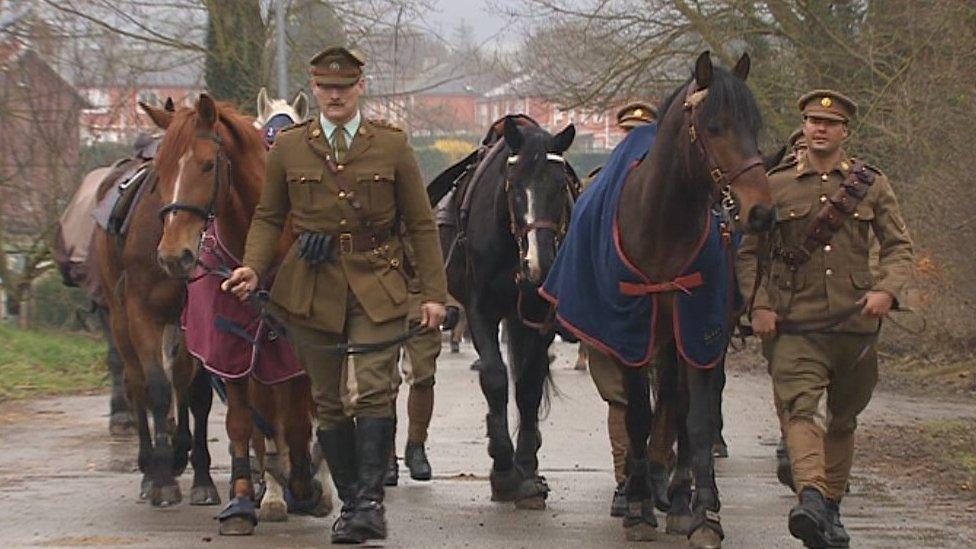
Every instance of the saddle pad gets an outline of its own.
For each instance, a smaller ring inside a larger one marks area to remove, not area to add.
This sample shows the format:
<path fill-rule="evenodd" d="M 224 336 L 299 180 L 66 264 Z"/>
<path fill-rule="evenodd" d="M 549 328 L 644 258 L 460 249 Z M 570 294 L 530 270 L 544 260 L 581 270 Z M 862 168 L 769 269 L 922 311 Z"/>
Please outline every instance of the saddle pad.
<path fill-rule="evenodd" d="M 187 296 L 181 319 L 188 351 L 211 372 L 223 378 L 237 379 L 250 374 L 263 384 L 276 384 L 305 373 L 288 340 L 261 320 L 259 311 L 251 305 L 240 301 L 232 294 L 221 290 L 222 277 L 208 273 L 199 265 L 187 286 Z M 224 266 L 233 269 L 241 265 L 221 244 L 216 234 L 215 224 L 211 224 L 204 236 L 204 243 L 201 247 L 200 262 L 212 269 Z"/>
<path fill-rule="evenodd" d="M 93 215 L 97 224 L 111 234 L 125 235 L 129 225 L 130 214 L 144 193 L 151 185 L 144 184 L 153 178 L 152 164 L 148 162 L 141 162 L 123 172 L 117 183 L 111 183 L 105 194 L 94 208 Z"/>
<path fill-rule="evenodd" d="M 674 333 L 679 353 L 688 363 L 701 368 L 711 368 L 723 357 L 729 335 L 734 296 L 738 293 L 733 279 L 731 246 L 724 244 L 716 215 L 708 213 L 707 229 L 696 253 L 676 280 L 657 285 L 630 263 L 621 250 L 617 222 L 617 210 L 621 192 L 629 172 L 649 152 L 657 133 L 657 124 L 634 128 L 614 150 L 608 162 L 580 198 L 573 210 L 570 228 L 540 294 L 555 305 L 557 318 L 565 327 L 581 339 L 630 366 L 641 366 L 652 361 L 659 299 L 663 292 L 675 292 L 677 304 L 674 314 Z"/>

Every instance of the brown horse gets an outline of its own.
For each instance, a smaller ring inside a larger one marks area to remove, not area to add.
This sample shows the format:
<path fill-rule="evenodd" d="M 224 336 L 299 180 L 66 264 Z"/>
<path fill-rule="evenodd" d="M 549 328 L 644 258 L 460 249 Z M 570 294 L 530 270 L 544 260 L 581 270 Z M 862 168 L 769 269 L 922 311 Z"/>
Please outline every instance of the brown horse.
<path fill-rule="evenodd" d="M 141 105 L 155 123 L 166 131 L 155 162 L 157 179 L 153 188 L 134 208 L 129 234 L 120 250 L 113 250 L 113 239 L 100 234 L 101 248 L 108 250 L 110 288 L 122 277 L 118 301 L 123 314 L 113 315 L 113 330 L 120 345 L 134 350 L 125 358 L 128 381 L 134 394 L 148 394 L 135 407 L 142 410 L 151 405 L 157 430 L 152 457 L 164 464 L 167 446 L 166 416 L 172 399 L 168 397 L 173 387 L 180 388 L 193 368 L 178 327 L 188 271 L 195 265 L 204 225 L 213 218 L 231 252 L 240 255 L 249 222 L 263 184 L 265 144 L 250 120 L 227 105 L 218 105 L 208 96 L 202 95 L 194 109 L 182 108 L 175 112 Z M 287 457 L 287 487 L 295 501 L 313 503 L 305 507 L 310 514 L 327 514 L 331 508 L 331 495 L 313 482 L 309 446 L 311 435 L 311 398 L 307 380 L 304 375 L 268 388 L 245 377 L 227 382 L 227 430 L 232 443 L 232 468 L 231 505 L 221 513 L 221 534 L 250 534 L 258 520 L 252 500 L 254 492 L 248 455 L 254 417 L 262 417 L 274 430 L 274 448 Z M 172 472 L 165 476 L 166 467 L 158 466 L 152 479 L 179 496 Z M 263 444 L 255 444 L 260 468 L 264 468 Z M 211 395 L 206 373 L 196 377 L 202 379 L 208 401 Z M 209 503 L 220 502 L 215 493 Z"/>
<path fill-rule="evenodd" d="M 750 63 L 745 54 L 731 72 L 713 67 L 707 51 L 697 59 L 692 79 L 680 88 L 662 105 L 659 132 L 647 160 L 631 171 L 620 196 L 618 218 L 621 252 L 652 281 L 671 281 L 679 277 L 709 228 L 709 209 L 720 203 L 736 226 L 747 231 L 769 230 L 775 217 L 768 182 L 756 144 L 761 118 L 755 100 L 745 83 Z M 696 489 L 693 501 L 672 502 L 671 514 L 689 513 L 689 503 L 692 516 L 687 534 L 692 547 L 720 548 L 723 535 L 718 516 L 720 504 L 714 473 L 712 450 L 714 428 L 711 410 L 717 376 L 714 369 L 696 367 L 676 353 L 673 320 L 676 314 L 673 291 L 661 295 L 656 320 L 656 353 L 673 357 L 668 361 L 681 385 L 670 388 L 688 395 L 679 426 L 679 469 L 690 466 Z M 622 366 L 625 370 L 628 397 L 627 428 L 631 443 L 628 459 L 628 501 L 633 502 L 626 521 L 631 539 L 648 539 L 654 522 L 645 479 L 647 468 L 646 450 L 651 418 L 648 377 L 640 368 Z"/>

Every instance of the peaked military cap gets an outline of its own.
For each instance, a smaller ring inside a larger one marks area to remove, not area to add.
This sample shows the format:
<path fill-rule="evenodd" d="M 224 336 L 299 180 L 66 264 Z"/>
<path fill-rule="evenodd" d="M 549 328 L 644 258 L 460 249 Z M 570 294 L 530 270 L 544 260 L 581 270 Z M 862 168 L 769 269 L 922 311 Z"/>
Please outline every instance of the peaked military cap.
<path fill-rule="evenodd" d="M 800 97 L 798 101 L 798 107 L 802 112 L 804 116 L 810 116 L 847 122 L 856 115 L 857 105 L 852 99 L 836 91 L 820 89 L 809 92 Z"/>
<path fill-rule="evenodd" d="M 625 128 L 631 128 L 652 123 L 656 120 L 657 116 L 656 110 L 645 103 L 639 102 L 635 102 L 626 105 L 619 110 L 616 116 L 618 126 Z"/>
<path fill-rule="evenodd" d="M 339 46 L 334 46 L 321 51 L 310 59 L 310 72 L 314 80 L 318 84 L 337 86 L 347 86 L 355 83 L 362 77 L 362 68 L 365 64 L 365 56 L 357 50 Z"/>

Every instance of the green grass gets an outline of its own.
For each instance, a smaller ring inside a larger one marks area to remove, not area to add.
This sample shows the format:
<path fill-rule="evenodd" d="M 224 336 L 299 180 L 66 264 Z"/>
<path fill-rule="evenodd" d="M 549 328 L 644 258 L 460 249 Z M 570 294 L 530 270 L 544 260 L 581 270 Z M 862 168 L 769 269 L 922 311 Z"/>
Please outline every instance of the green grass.
<path fill-rule="evenodd" d="M 52 331 L 22 330 L 6 325 L 0 325 L 0 401 L 28 397 L 83 392 L 108 386 L 107 370 L 105 364 L 105 342 L 83 334 Z"/>

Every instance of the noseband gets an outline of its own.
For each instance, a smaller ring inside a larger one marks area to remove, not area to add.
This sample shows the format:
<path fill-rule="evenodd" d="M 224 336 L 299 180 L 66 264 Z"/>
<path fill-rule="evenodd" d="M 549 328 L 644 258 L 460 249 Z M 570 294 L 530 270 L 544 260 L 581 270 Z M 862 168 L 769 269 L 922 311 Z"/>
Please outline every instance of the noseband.
<path fill-rule="evenodd" d="M 700 106 L 708 95 L 708 89 L 697 89 L 697 83 L 693 80 L 688 86 L 683 106 L 685 124 L 688 129 L 688 134 L 691 142 L 697 145 L 698 150 L 707 167 L 712 180 L 719 188 L 722 207 L 732 219 L 739 221 L 739 205 L 732 193 L 731 186 L 736 179 L 754 168 L 764 166 L 762 158 L 758 155 L 754 155 L 743 160 L 731 170 L 723 169 L 718 163 L 707 132 L 701 129 Z"/>
<path fill-rule="evenodd" d="M 222 178 L 221 174 L 225 171 L 228 187 L 231 183 L 230 178 L 230 161 L 225 152 L 222 139 L 214 132 L 198 131 L 197 137 L 213 141 L 217 146 L 217 153 L 214 163 L 214 176 L 211 196 L 206 207 L 201 207 L 196 205 L 178 202 L 172 202 L 163 206 L 159 212 L 159 216 L 162 221 L 167 214 L 180 211 L 185 211 L 191 213 L 207 222 L 212 221 L 216 214 L 215 209 Z"/>

